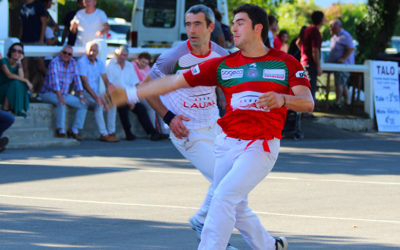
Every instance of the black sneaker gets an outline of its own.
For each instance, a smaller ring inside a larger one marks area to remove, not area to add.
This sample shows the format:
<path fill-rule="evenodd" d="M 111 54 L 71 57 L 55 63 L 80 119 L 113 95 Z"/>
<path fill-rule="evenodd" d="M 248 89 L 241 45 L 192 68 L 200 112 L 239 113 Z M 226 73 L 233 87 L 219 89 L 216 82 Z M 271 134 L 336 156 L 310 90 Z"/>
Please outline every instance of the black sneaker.
<path fill-rule="evenodd" d="M 274 237 L 275 239 L 275 244 L 276 250 L 287 250 L 288 248 L 288 242 L 285 237 Z"/>
<path fill-rule="evenodd" d="M 7 137 L 3 137 L 1 138 L 0 139 L 0 152 L 4 151 L 5 150 L 5 146 L 8 144 L 9 140 Z"/>
<path fill-rule="evenodd" d="M 154 133 L 156 134 L 153 134 L 151 135 L 150 140 L 155 141 L 164 140 L 162 139 L 166 139 L 170 136 L 166 134 Z"/>
<path fill-rule="evenodd" d="M 136 136 L 134 134 L 130 133 L 126 133 L 126 140 L 131 141 L 136 139 Z"/>

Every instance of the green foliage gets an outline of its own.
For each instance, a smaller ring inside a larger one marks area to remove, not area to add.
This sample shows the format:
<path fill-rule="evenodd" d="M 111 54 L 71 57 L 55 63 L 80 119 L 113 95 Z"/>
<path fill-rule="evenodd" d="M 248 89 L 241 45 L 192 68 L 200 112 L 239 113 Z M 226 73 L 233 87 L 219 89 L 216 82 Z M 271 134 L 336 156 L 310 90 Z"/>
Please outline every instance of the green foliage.
<path fill-rule="evenodd" d="M 356 36 L 356 27 L 361 21 L 367 11 L 367 6 L 364 4 L 333 4 L 328 8 L 324 11 L 327 22 L 321 30 L 323 40 L 327 40 L 330 39 L 331 35 L 329 31 L 329 21 L 338 18 L 342 21 L 343 27 L 348 32 L 352 35 L 355 40 Z"/>
<path fill-rule="evenodd" d="M 369 0 L 368 3 L 367 12 L 364 16 L 362 21 L 356 26 L 356 35 L 359 42 L 357 58 L 358 63 L 363 63 L 367 59 L 373 59 L 380 53 L 384 52 L 394 32 L 397 21 L 397 16 L 400 6 L 400 2 L 397 0 L 388 0 L 384 1 L 376 0 Z"/>
<path fill-rule="evenodd" d="M 310 18 L 313 11 L 318 9 L 318 8 L 313 1 L 298 0 L 294 3 L 285 2 L 274 8 L 270 8 L 269 13 L 271 13 L 277 17 L 279 26 L 279 29 L 284 29 L 288 31 L 289 35 L 289 41 L 297 37 L 299 33 L 302 26 L 308 26 L 310 23 Z"/>

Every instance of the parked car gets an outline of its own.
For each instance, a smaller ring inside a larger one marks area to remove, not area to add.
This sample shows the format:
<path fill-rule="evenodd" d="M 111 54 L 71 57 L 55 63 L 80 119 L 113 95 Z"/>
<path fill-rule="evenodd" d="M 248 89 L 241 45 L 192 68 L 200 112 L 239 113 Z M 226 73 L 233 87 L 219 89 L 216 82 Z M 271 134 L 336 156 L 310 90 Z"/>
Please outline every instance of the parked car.
<path fill-rule="evenodd" d="M 122 18 L 108 18 L 108 23 L 110 26 L 110 30 L 108 34 L 107 35 L 107 44 L 110 46 L 117 46 L 124 45 L 128 44 L 127 38 L 129 34 L 131 24 L 124 19 Z"/>

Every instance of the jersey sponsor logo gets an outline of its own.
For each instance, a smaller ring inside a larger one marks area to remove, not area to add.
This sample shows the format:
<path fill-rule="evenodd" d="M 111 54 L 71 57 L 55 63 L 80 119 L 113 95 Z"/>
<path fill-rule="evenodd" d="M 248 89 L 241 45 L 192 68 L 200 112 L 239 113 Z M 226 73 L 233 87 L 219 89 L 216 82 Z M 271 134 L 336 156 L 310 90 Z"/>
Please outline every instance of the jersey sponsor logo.
<path fill-rule="evenodd" d="M 222 80 L 226 80 L 238 78 L 243 78 L 243 69 L 222 69 L 221 72 L 221 76 Z"/>
<path fill-rule="evenodd" d="M 198 65 L 195 66 L 191 68 L 192 75 L 196 75 L 200 73 L 200 69 Z"/>
<path fill-rule="evenodd" d="M 266 79 L 283 80 L 285 80 L 286 74 L 284 69 L 264 69 L 263 72 L 263 78 Z"/>
<path fill-rule="evenodd" d="M 249 68 L 247 73 L 248 77 L 253 78 L 259 77 L 258 76 L 257 64 L 255 63 L 253 63 L 249 65 Z"/>
<path fill-rule="evenodd" d="M 213 94 L 211 93 L 206 93 L 208 94 L 204 94 L 196 96 L 191 96 L 192 100 L 193 101 L 189 101 L 187 100 L 183 102 L 183 106 L 184 108 L 195 109 L 205 109 L 209 107 L 212 107 L 216 105 L 215 98 L 213 98 Z"/>
<path fill-rule="evenodd" d="M 305 71 L 297 71 L 295 75 L 296 77 L 301 78 L 305 78 L 306 76 L 306 75 Z"/>
<path fill-rule="evenodd" d="M 231 106 L 233 110 L 238 110 L 236 109 L 245 110 L 251 110 L 267 112 L 269 111 L 262 108 L 257 107 L 256 102 L 258 101 L 259 97 L 262 93 L 261 92 L 249 91 L 245 91 L 243 92 L 235 93 L 232 95 L 231 102 Z"/>

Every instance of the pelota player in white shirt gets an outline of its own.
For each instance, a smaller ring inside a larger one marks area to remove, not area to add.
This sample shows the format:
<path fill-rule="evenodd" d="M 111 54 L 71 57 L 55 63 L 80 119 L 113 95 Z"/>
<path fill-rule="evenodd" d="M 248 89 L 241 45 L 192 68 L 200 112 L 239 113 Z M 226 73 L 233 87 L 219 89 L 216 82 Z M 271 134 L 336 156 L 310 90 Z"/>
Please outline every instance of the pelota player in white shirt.
<path fill-rule="evenodd" d="M 216 137 L 221 131 L 220 127 L 216 122 L 219 117 L 219 111 L 217 105 L 216 91 L 215 87 L 206 87 L 200 86 L 194 88 L 180 89 L 167 94 L 161 97 L 155 97 L 147 99 L 151 106 L 162 116 L 164 120 L 169 126 L 171 131 L 170 138 L 175 147 L 179 150 L 182 155 L 187 159 L 211 182 L 213 178 L 215 161 L 214 148 L 214 141 Z M 211 9 L 201 4 L 190 7 L 185 15 L 185 25 L 188 37 L 188 40 L 171 49 L 164 53 L 157 59 L 144 83 L 171 74 L 181 74 L 193 66 L 212 58 L 223 56 L 228 54 L 225 49 L 210 41 L 210 35 L 214 28 L 215 17 Z M 210 184 L 205 200 L 197 212 L 190 220 L 190 226 L 197 232 L 199 239 L 201 232 L 212 196 L 213 191 Z M 227 249 L 237 249 L 228 244 Z"/>

